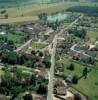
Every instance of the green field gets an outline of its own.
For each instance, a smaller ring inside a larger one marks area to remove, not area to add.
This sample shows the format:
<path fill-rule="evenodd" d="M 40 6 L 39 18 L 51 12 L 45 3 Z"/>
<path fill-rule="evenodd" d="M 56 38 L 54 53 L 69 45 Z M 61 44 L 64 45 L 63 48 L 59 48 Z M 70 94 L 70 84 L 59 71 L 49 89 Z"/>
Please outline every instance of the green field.
<path fill-rule="evenodd" d="M 66 76 L 70 75 L 73 76 L 74 75 L 78 75 L 79 78 L 82 74 L 82 71 L 84 67 L 85 66 L 81 65 L 69 60 L 69 58 L 63 57 L 62 61 L 64 64 L 64 75 Z M 71 63 L 74 64 L 75 68 L 75 70 L 73 71 L 68 70 L 67 67 L 69 67 Z"/>
<path fill-rule="evenodd" d="M 96 71 L 92 70 L 94 71 L 91 71 L 88 75 L 87 79 L 81 78 L 83 79 L 80 79 L 79 83 L 77 85 L 73 85 L 75 88 L 87 95 L 90 99 L 91 100 L 98 100 L 98 78 L 97 80 L 98 76 L 98 70 Z"/>
<path fill-rule="evenodd" d="M 8 33 L 3 36 L 7 37 L 7 39 L 13 41 L 15 43 L 20 43 L 22 39 L 22 36 L 14 33 Z"/>
<path fill-rule="evenodd" d="M 88 73 L 87 79 L 83 79 L 85 78 L 83 77 L 79 80 L 78 84 L 74 85 L 71 85 L 78 90 L 86 95 L 91 99 L 89 100 L 98 100 L 98 78 L 97 80 L 98 76 L 98 70 L 95 71 L 95 69 L 92 69 L 92 71 Z M 72 75 L 77 75 L 79 78 L 82 74 L 82 73 L 84 66 L 80 64 L 78 64 L 69 60 L 68 58 L 64 57 L 63 57 L 62 61 L 64 64 L 64 73 L 66 76 L 70 75 L 74 76 Z M 71 64 L 69 63 L 73 63 L 75 66 L 75 70 L 73 71 L 68 70 L 67 67 Z"/>

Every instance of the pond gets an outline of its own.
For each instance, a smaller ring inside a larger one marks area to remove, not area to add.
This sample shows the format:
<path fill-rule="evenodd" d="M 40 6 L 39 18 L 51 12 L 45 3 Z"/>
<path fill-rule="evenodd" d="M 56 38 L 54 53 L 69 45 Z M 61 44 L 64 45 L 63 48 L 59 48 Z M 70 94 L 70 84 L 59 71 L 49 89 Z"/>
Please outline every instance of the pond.
<path fill-rule="evenodd" d="M 67 18 L 68 16 L 68 14 L 64 13 L 60 13 L 53 15 L 49 15 L 47 19 L 49 22 L 55 22 L 56 20 L 61 21 Z"/>

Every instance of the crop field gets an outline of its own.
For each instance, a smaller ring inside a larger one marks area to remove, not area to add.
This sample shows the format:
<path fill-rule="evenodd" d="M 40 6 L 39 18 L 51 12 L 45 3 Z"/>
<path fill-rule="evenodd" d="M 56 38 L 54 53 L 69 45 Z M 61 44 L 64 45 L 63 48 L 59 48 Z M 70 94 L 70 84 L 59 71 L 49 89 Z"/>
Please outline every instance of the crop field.
<path fill-rule="evenodd" d="M 62 11 L 74 5 L 71 3 L 65 4 L 67 3 L 57 3 L 59 4 L 55 3 L 57 4 L 48 4 L 50 5 L 43 4 L 43 6 L 41 5 L 38 6 L 40 7 L 36 6 L 37 7 L 30 5 L 18 7 L 6 8 L 6 14 L 8 14 L 8 19 L 5 19 L 3 16 L 3 19 L 1 15 L 0 18 L 1 16 L 0 23 L 0 24 L 9 23 L 22 22 L 29 21 L 33 21 L 38 19 L 36 16 L 41 13 L 45 13 L 43 12 L 50 14 L 48 13 L 53 13 L 57 12 Z M 0 9 L 1 12 L 3 10 L 1 9 Z"/>
<path fill-rule="evenodd" d="M 38 20 L 38 17 L 36 16 L 23 16 L 25 17 L 20 17 L 12 18 L 4 19 L 0 19 L 0 24 L 7 24 L 8 23 L 9 24 L 14 23 L 18 23 L 25 22 L 34 21 Z"/>

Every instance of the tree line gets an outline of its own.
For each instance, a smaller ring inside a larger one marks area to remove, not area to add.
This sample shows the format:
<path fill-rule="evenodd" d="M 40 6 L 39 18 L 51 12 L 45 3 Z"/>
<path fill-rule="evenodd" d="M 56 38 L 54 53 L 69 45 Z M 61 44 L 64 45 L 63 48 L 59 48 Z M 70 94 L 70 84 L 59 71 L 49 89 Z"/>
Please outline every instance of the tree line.
<path fill-rule="evenodd" d="M 66 11 L 77 12 L 81 13 L 85 13 L 92 16 L 98 16 L 98 7 L 96 6 L 74 6 L 76 7 L 71 7 L 66 10 Z"/>

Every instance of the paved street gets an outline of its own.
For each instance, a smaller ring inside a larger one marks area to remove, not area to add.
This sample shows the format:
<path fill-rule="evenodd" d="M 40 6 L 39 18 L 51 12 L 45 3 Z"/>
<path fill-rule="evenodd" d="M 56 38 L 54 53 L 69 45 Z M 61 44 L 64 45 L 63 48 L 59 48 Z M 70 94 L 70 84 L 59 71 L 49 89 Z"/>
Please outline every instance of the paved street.
<path fill-rule="evenodd" d="M 53 41 L 53 47 L 51 55 L 51 66 L 50 70 L 49 79 L 48 92 L 47 100 L 53 100 L 53 85 L 54 73 L 55 59 L 56 50 L 57 40 L 57 35 L 56 35 Z"/>

